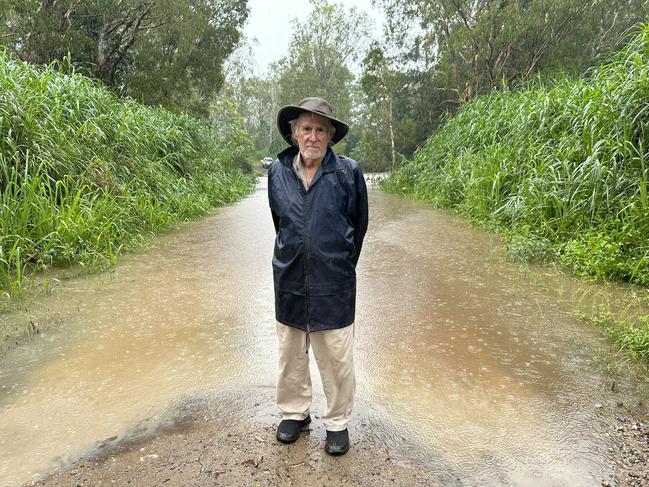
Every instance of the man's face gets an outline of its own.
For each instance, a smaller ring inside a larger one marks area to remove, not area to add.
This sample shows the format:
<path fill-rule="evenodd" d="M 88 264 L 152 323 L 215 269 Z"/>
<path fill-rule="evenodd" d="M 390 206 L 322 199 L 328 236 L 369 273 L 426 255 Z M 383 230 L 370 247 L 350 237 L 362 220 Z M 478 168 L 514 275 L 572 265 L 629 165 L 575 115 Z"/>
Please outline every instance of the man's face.
<path fill-rule="evenodd" d="M 326 154 L 327 148 L 333 134 L 333 129 L 327 119 L 321 116 L 310 113 L 304 113 L 299 116 L 295 129 L 294 136 L 298 143 L 300 153 L 303 159 L 310 160 L 322 160 Z"/>

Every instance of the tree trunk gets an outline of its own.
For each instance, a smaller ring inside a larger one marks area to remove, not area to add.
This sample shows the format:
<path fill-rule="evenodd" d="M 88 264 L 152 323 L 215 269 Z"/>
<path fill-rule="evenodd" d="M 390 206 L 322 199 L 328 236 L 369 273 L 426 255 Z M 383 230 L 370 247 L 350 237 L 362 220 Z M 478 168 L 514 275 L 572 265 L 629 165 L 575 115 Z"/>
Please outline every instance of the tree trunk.
<path fill-rule="evenodd" d="M 271 84 L 271 101 L 269 109 L 268 117 L 269 121 L 268 142 L 268 152 L 271 149 L 273 140 L 273 135 L 275 131 L 275 126 L 274 121 L 275 111 L 277 104 L 277 96 L 275 86 L 274 84 Z"/>
<path fill-rule="evenodd" d="M 390 134 L 391 152 L 392 163 L 391 165 L 393 174 L 396 169 L 396 159 L 394 138 L 393 125 L 393 109 L 392 96 L 388 96 L 388 125 Z"/>

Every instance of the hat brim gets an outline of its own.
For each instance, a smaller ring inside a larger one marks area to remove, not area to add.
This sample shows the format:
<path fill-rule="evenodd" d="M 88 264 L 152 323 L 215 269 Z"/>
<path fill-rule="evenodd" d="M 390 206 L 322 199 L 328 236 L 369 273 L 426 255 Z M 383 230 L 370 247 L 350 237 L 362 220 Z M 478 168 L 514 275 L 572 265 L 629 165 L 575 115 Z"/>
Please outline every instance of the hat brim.
<path fill-rule="evenodd" d="M 311 113 L 329 119 L 335 128 L 335 132 L 331 141 L 331 145 L 334 145 L 344 138 L 348 132 L 349 126 L 345 123 L 321 112 L 307 109 L 303 107 L 292 105 L 283 106 L 278 112 L 277 119 L 277 127 L 283 139 L 290 145 L 295 145 L 291 137 L 291 132 L 290 121 L 298 118 L 301 113 Z"/>

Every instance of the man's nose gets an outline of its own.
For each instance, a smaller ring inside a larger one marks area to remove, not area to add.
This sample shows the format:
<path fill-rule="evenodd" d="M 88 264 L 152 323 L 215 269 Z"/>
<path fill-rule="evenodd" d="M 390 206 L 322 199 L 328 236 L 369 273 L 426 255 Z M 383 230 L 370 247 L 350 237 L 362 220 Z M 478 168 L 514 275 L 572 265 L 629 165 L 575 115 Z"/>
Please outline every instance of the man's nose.
<path fill-rule="evenodd" d="M 315 129 L 314 129 L 309 132 L 309 139 L 312 140 L 317 140 L 317 133 Z"/>

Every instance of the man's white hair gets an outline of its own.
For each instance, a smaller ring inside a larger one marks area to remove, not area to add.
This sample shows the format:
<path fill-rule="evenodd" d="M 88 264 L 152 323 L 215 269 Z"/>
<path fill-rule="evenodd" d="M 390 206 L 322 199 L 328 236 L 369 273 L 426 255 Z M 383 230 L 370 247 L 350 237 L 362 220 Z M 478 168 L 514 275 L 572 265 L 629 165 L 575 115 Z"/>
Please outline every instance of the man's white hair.
<path fill-rule="evenodd" d="M 329 144 L 335 132 L 335 128 L 332 122 L 326 117 L 310 112 L 302 112 L 298 117 L 289 121 L 289 123 L 291 130 L 291 140 L 295 143 L 293 144 L 299 145 L 295 135 L 296 130 L 299 129 L 299 121 L 303 115 L 308 115 L 312 117 L 317 116 L 325 119 L 329 134 Z"/>

